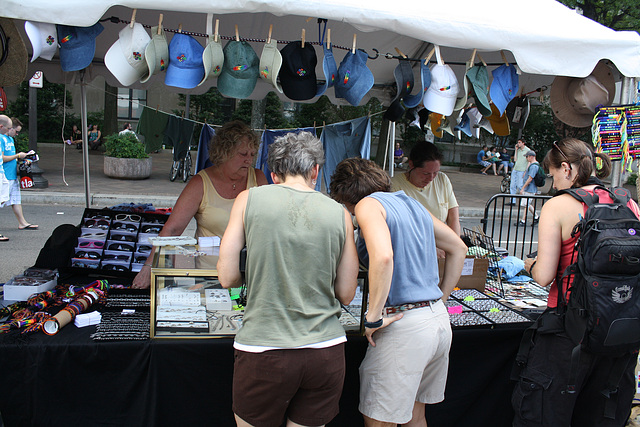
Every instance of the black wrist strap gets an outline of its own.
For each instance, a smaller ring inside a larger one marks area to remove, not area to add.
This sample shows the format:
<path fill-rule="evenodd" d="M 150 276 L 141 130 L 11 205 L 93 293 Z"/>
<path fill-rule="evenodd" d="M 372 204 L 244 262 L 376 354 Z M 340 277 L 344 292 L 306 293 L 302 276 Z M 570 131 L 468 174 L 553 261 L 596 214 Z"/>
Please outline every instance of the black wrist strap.
<path fill-rule="evenodd" d="M 373 322 L 369 322 L 365 320 L 364 323 L 365 328 L 372 328 L 372 329 L 381 327 L 383 324 L 383 318 L 381 318 L 378 320 Z"/>

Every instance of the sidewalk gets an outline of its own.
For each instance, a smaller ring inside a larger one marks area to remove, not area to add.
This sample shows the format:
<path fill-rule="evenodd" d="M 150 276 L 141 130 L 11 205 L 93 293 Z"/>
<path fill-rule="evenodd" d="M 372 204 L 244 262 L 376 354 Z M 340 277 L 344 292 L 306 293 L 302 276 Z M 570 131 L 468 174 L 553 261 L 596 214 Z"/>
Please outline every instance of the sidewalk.
<path fill-rule="evenodd" d="M 172 207 L 186 184 L 179 179 L 173 182 L 169 180 L 172 158 L 171 150 L 167 149 L 157 153 L 152 153 L 153 165 L 151 178 L 143 180 L 125 180 L 108 178 L 103 172 L 103 152 L 89 151 L 90 181 L 90 202 L 92 207 L 107 207 L 122 203 L 152 203 L 156 208 L 165 207 Z M 41 189 L 27 189 L 22 191 L 23 204 L 54 204 L 78 206 L 85 206 L 85 195 L 82 162 L 83 154 L 73 146 L 64 146 L 60 144 L 42 143 L 38 145 L 40 158 L 39 165 L 43 171 L 43 177 L 49 181 L 49 187 Z M 498 194 L 502 176 L 482 175 L 478 172 L 463 172 L 456 168 L 443 166 L 442 171 L 447 174 L 451 181 L 459 204 L 461 217 L 481 217 L 486 203 L 494 194 Z M 547 180 L 543 193 L 548 191 L 551 180 Z M 636 198 L 635 186 L 627 186 Z M 196 153 L 192 152 L 194 162 Z M 67 185 L 63 180 L 63 172 Z M 403 173 L 404 169 L 396 172 Z"/>

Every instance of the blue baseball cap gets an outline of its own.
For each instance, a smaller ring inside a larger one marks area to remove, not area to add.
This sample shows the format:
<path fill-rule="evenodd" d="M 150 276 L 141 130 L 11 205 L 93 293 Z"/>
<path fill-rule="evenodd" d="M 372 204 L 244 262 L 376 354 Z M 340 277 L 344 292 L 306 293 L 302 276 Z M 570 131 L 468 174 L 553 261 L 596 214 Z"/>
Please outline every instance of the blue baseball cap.
<path fill-rule="evenodd" d="M 245 41 L 230 40 L 223 49 L 224 59 L 222 70 L 218 78 L 218 89 L 222 95 L 229 97 L 240 99 L 245 99 L 249 97 L 255 88 L 259 74 L 259 59 L 256 53 L 249 43 Z"/>
<path fill-rule="evenodd" d="M 337 98 L 345 98 L 352 106 L 358 106 L 360 102 L 373 86 L 374 82 L 374 76 L 365 64 L 368 58 L 367 52 L 360 50 L 356 50 L 355 54 L 349 51 L 343 59 L 338 69 L 338 75 L 335 87 L 335 94 Z"/>
<path fill-rule="evenodd" d="M 422 60 L 420 63 L 421 87 L 419 92 L 413 95 L 407 94 L 404 98 L 404 103 L 405 107 L 409 108 L 413 108 L 417 106 L 422 102 L 424 95 L 431 83 L 431 73 L 429 67 Z"/>
<path fill-rule="evenodd" d="M 336 62 L 331 48 L 327 48 L 326 46 L 323 46 L 324 57 L 323 58 L 323 70 L 325 78 L 325 82 L 323 85 L 319 85 L 315 96 L 320 96 L 324 94 L 327 89 L 334 86 L 338 75 L 338 71 Z"/>
<path fill-rule="evenodd" d="M 508 104 L 517 94 L 519 87 L 519 78 L 515 66 L 504 64 L 492 71 L 493 80 L 490 87 L 490 95 L 491 99 L 502 116 Z"/>
<path fill-rule="evenodd" d="M 103 27 L 99 22 L 89 27 L 78 27 L 62 25 L 56 25 L 57 34 L 60 45 L 59 53 L 61 66 L 65 72 L 82 70 L 90 65 L 95 55 L 95 40 L 99 34 L 103 31 Z"/>
<path fill-rule="evenodd" d="M 471 124 L 471 122 L 467 112 L 465 111 L 459 124 L 454 127 L 454 130 L 460 131 L 462 132 L 469 137 L 472 137 Z"/>
<path fill-rule="evenodd" d="M 204 49 L 203 47 L 196 39 L 189 35 L 181 33 L 175 33 L 169 44 L 169 63 L 165 78 L 165 85 L 188 89 L 195 88 L 203 79 L 205 72 L 202 58 Z"/>

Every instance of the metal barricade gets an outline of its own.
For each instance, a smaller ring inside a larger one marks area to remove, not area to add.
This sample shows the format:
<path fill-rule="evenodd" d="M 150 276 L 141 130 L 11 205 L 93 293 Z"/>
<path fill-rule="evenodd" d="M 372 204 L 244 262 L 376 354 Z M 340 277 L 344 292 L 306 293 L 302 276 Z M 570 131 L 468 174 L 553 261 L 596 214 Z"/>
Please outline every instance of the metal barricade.
<path fill-rule="evenodd" d="M 529 254 L 537 250 L 538 232 L 537 223 L 530 211 L 526 208 L 527 204 L 533 207 L 537 218 L 542 207 L 551 196 L 542 195 L 528 196 L 524 195 L 496 194 L 489 199 L 485 206 L 484 215 L 481 221 L 483 230 L 486 235 L 491 236 L 498 252 L 502 248 L 510 255 L 523 259 Z M 525 217 L 525 224 L 518 223 Z"/>

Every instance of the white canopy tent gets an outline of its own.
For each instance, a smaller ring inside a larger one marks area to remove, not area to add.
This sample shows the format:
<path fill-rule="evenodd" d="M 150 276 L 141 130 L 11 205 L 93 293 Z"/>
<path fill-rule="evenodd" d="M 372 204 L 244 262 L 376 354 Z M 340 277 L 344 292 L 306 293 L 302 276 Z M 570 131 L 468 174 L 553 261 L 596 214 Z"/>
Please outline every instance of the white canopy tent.
<path fill-rule="evenodd" d="M 45 0 L 3 0 L 0 15 L 20 19 L 78 26 L 89 26 L 100 20 L 114 16 L 124 21 L 131 19 L 133 9 L 137 9 L 136 21 L 149 26 L 157 25 L 159 14 L 164 13 L 163 27 L 176 30 L 181 23 L 184 32 L 206 33 L 207 12 L 220 20 L 219 34 L 224 38 L 235 36 L 234 26 L 238 25 L 240 38 L 250 40 L 259 56 L 271 24 L 273 28 L 272 37 L 282 41 L 300 40 L 302 28 L 306 30 L 306 41 L 318 42 L 318 25 L 315 18 L 327 18 L 336 59 L 339 64 L 357 34 L 356 46 L 374 57 L 379 52 L 381 56 L 366 63 L 375 77 L 375 87 L 362 102 L 375 95 L 384 103 L 388 103 L 395 93 L 394 69 L 399 62 L 385 58 L 397 55 L 395 47 L 411 58 L 423 59 L 435 44 L 441 46 L 443 61 L 453 66 L 460 82 L 465 70 L 464 63 L 470 59 L 472 50 L 476 48 L 491 70 L 503 63 L 502 50 L 510 62 L 516 62 L 522 72 L 520 79 L 521 91 L 530 92 L 544 85 L 550 85 L 556 75 L 583 77 L 588 76 L 599 60 L 609 59 L 621 74 L 616 78 L 640 76 L 640 35 L 635 32 L 616 32 L 584 17 L 554 0 L 485 0 L 452 0 L 445 3 L 433 0 L 307 0 L 303 1 L 269 0 L 182 0 L 178 1 L 160 0 L 68 0 L 64 2 Z M 103 33 L 98 37 L 94 62 L 83 76 L 83 82 L 99 75 L 104 75 L 109 85 L 120 86 L 104 65 L 104 54 L 118 38 L 118 32 L 125 24 L 106 21 Z M 72 77 L 62 72 L 56 57 L 51 62 L 40 59 L 29 65 L 29 73 L 42 70 L 50 80 L 61 82 L 74 81 Z M 163 85 L 163 75 L 156 75 L 139 87 L 147 89 L 159 87 L 183 93 L 203 93 L 216 83 L 215 78 L 199 88 L 184 90 Z M 272 87 L 260 79 L 250 98 L 261 99 Z M 317 74 L 322 79 L 321 50 L 317 48 L 319 58 Z M 330 88 L 326 94 L 336 102 L 345 102 L 335 98 Z M 206 40 L 200 36 L 199 41 L 205 46 Z M 624 93 L 620 102 L 627 102 Z M 88 180 L 85 189 L 88 201 Z"/>

